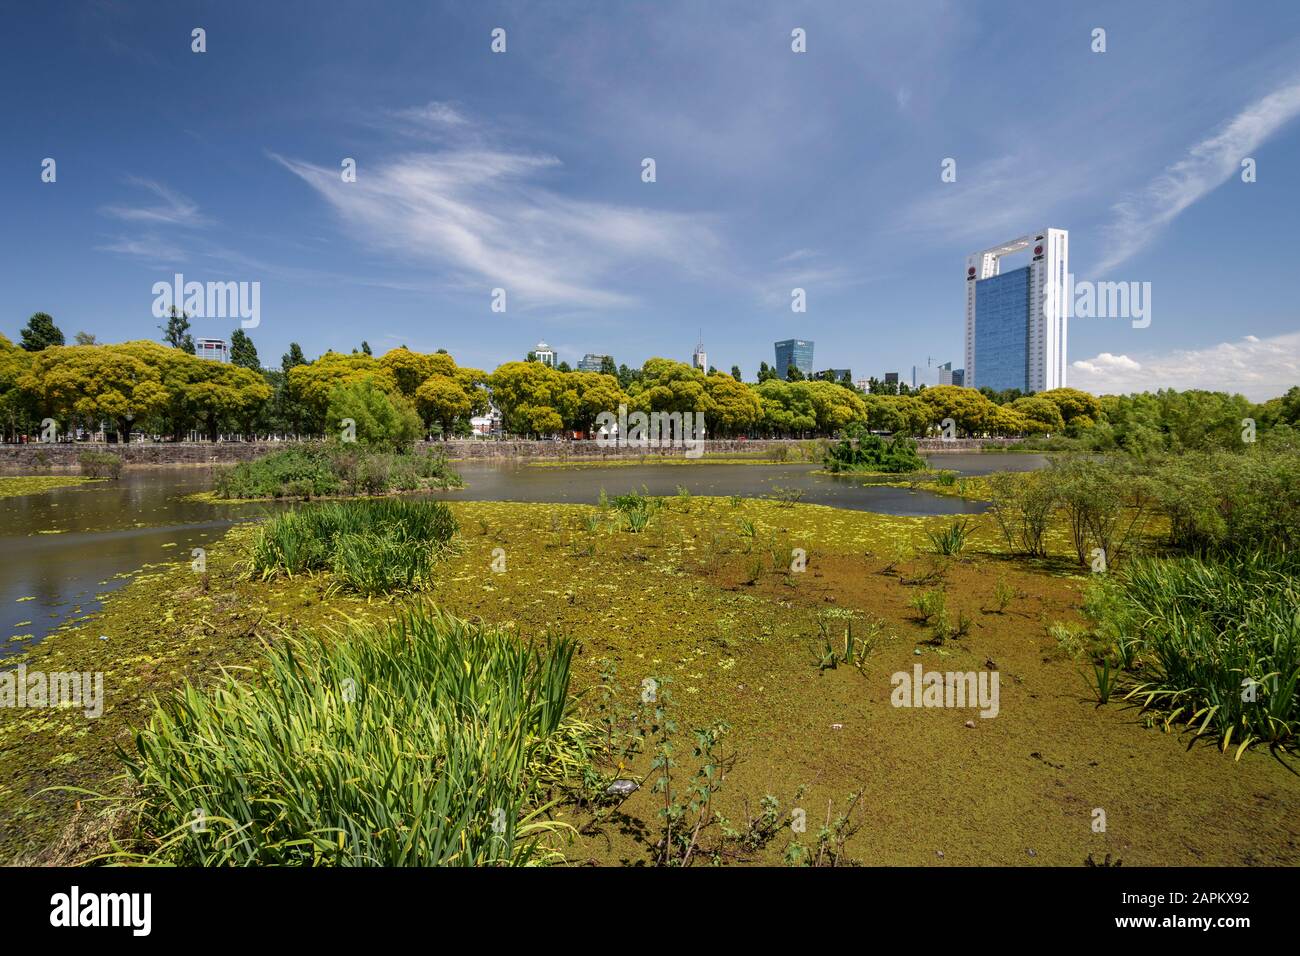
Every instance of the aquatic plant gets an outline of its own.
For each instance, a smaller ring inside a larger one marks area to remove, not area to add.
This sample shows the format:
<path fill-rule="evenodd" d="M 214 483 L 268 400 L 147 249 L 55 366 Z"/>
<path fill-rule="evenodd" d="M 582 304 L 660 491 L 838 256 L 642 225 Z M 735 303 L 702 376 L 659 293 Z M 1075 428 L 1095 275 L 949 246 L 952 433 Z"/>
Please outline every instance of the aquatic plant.
<path fill-rule="evenodd" d="M 868 636 L 864 639 L 854 638 L 852 619 L 846 622 L 842 640 L 836 642 L 832 639 L 828 619 L 823 616 L 818 619 L 821 642 L 820 647 L 813 647 L 814 664 L 820 672 L 837 669 L 840 664 L 852 665 L 864 674 L 865 660 L 873 648 L 883 626 L 878 620 L 869 623 Z"/>
<path fill-rule="evenodd" d="M 1107 657 L 1099 663 L 1094 663 L 1089 671 L 1081 672 L 1090 689 L 1096 697 L 1099 705 L 1104 705 L 1108 703 L 1114 689 L 1118 672 L 1112 665 L 1111 660 Z"/>
<path fill-rule="evenodd" d="M 941 532 L 927 532 L 934 553 L 950 556 L 960 554 L 964 549 L 967 541 L 973 529 L 969 520 L 962 519 L 954 522 Z"/>
<path fill-rule="evenodd" d="M 314 505 L 274 516 L 261 527 L 251 545 L 249 573 L 266 580 L 276 576 L 331 571 L 343 587 L 368 595 L 419 589 L 431 583 L 434 566 L 457 530 L 457 522 L 445 504 L 430 500 L 380 499 Z"/>
<path fill-rule="evenodd" d="M 1257 552 L 1205 560 L 1190 557 L 1133 559 L 1120 574 L 1101 577 L 1090 589 L 1084 607 L 1098 624 L 1105 638 L 1143 666 L 1143 679 L 1126 696 L 1164 713 L 1166 728 L 1178 720 L 1194 727 L 1197 736 L 1213 730 L 1225 751 L 1236 740 L 1238 757 L 1253 741 L 1281 743 L 1295 740 L 1300 723 L 1300 554 Z"/>
<path fill-rule="evenodd" d="M 266 651 L 265 668 L 255 680 L 228 675 L 211 690 L 188 685 L 159 704 L 123 759 L 138 794 L 131 802 L 132 841 L 110 857 L 113 862 L 213 866 L 236 865 L 457 866 L 538 864 L 557 859 L 557 851 L 542 842 L 566 828 L 545 818 L 551 788 L 580 775 L 592 729 L 571 716 L 570 669 L 575 647 L 569 640 L 529 645 L 511 633 L 464 622 L 429 608 L 417 608 L 382 628 L 357 628 L 332 640 L 289 636 Z"/>

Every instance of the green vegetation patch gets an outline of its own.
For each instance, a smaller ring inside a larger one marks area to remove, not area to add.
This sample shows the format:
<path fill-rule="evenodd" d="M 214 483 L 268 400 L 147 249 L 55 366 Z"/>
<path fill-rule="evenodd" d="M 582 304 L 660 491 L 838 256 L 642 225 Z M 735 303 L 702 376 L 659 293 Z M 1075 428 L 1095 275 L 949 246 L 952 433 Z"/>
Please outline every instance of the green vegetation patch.
<path fill-rule="evenodd" d="M 400 492 L 460 487 L 464 483 L 441 454 L 431 451 L 420 453 L 385 452 L 370 446 L 331 442 L 308 448 L 290 448 L 219 472 L 214 480 L 217 499 L 311 498 L 376 495 Z"/>
<path fill-rule="evenodd" d="M 827 450 L 823 465 L 826 471 L 834 474 L 859 472 L 898 473 L 921 471 L 928 467 L 917 451 L 917 443 L 910 438 L 896 437 L 888 440 L 866 432 L 862 429 L 850 427 L 840 441 Z"/>
<path fill-rule="evenodd" d="M 550 788 L 564 781 L 581 765 L 588 728 L 573 718 L 569 686 L 574 644 L 566 639 L 532 646 L 501 630 L 474 625 L 421 606 L 384 627 L 356 628 L 338 640 L 288 639 L 267 652 L 264 670 L 257 682 L 228 677 L 207 690 L 190 684 L 156 706 L 126 763 L 139 795 L 132 805 L 132 848 L 115 855 L 115 860 L 182 865 L 308 865 L 397 866 L 532 864 L 549 859 L 539 840 L 561 826 L 543 818 Z"/>
<path fill-rule="evenodd" d="M 0 499 L 32 494 L 37 494 L 64 487 L 71 487 L 96 480 L 86 477 L 57 475 L 59 476 L 50 476 L 0 477 Z"/>
<path fill-rule="evenodd" d="M 434 566 L 446 550 L 458 526 L 446 504 L 431 500 L 374 499 L 348 502 L 319 504 L 272 517 L 261 527 L 252 545 L 249 571 L 263 579 L 331 570 L 339 586 L 368 596 L 426 588 L 432 579 Z"/>

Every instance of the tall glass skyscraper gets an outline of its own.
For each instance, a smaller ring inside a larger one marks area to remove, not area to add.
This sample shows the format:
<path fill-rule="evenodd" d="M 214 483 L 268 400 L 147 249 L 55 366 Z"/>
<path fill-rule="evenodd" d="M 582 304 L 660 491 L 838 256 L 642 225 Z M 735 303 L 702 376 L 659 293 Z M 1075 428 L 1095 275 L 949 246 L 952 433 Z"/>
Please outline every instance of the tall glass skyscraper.
<path fill-rule="evenodd" d="M 969 387 L 988 387 L 999 391 L 1012 388 L 1035 392 L 1066 386 L 1068 235 L 1068 231 L 1048 228 L 970 256 L 967 264 L 966 355 L 965 384 Z M 1000 257 L 1029 250 L 1030 264 L 1004 273 L 1000 270 Z"/>
<path fill-rule="evenodd" d="M 788 367 L 793 364 L 806 378 L 812 374 L 813 364 L 814 342 L 810 341 L 792 339 L 775 342 L 775 369 L 779 377 L 784 379 L 787 374 Z"/>

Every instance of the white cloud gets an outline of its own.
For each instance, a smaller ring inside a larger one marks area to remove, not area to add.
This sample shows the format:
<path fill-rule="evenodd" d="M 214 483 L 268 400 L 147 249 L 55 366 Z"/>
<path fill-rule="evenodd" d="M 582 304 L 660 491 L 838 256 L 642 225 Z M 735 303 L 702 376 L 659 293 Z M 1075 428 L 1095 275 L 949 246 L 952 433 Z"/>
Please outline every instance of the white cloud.
<path fill-rule="evenodd" d="M 431 101 L 422 106 L 412 107 L 393 111 L 392 115 L 399 119 L 415 123 L 437 126 L 463 126 L 468 122 L 466 118 L 450 104 L 437 101 Z"/>
<path fill-rule="evenodd" d="M 133 177 L 128 182 L 153 194 L 157 201 L 149 204 L 104 206 L 101 210 L 103 214 L 126 221 L 171 226 L 197 227 L 205 225 L 209 222 L 200 212 L 196 202 L 156 181 Z"/>
<path fill-rule="evenodd" d="M 509 307 L 552 306 L 611 308 L 632 304 L 634 298 L 611 287 L 615 279 L 639 267 L 668 268 L 699 276 L 710 274 L 721 245 L 710 225 L 700 217 L 576 199 L 540 185 L 536 180 L 562 166 L 556 157 L 488 148 L 454 148 L 431 153 L 410 154 L 361 168 L 356 183 L 342 183 L 339 170 L 273 155 L 275 159 L 311 186 L 365 242 L 418 264 L 442 270 L 456 285 L 482 289 L 485 303 L 491 287 L 506 288 Z"/>
<path fill-rule="evenodd" d="M 188 257 L 184 251 L 162 238 L 152 235 L 146 235 L 141 237 L 117 236 L 96 247 L 99 250 L 129 256 L 148 261 L 155 264 L 173 264 L 186 261 Z"/>
<path fill-rule="evenodd" d="M 1170 166 L 1144 189 L 1113 206 L 1114 220 L 1104 231 L 1110 248 L 1097 268 L 1100 273 L 1116 266 L 1140 250 L 1186 208 L 1241 171 L 1240 164 L 1280 128 L 1300 114 L 1300 84 L 1298 80 L 1280 88 L 1247 107 L 1213 135 L 1193 145 L 1182 159 Z"/>
<path fill-rule="evenodd" d="M 1092 358 L 1072 363 L 1069 385 L 1097 394 L 1120 394 L 1170 388 L 1181 390 L 1196 388 L 1241 393 L 1253 401 L 1260 401 L 1283 394 L 1292 386 L 1300 385 L 1300 331 L 1262 339 L 1251 335 L 1234 342 L 1225 342 L 1202 349 L 1180 350 L 1158 355 L 1132 357 L 1104 352 Z"/>

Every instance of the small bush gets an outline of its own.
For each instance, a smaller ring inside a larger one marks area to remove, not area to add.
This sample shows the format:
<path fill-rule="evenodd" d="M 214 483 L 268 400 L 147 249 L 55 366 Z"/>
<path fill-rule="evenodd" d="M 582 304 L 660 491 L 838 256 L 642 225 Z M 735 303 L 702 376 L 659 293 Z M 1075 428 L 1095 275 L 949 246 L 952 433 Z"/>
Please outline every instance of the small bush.
<path fill-rule="evenodd" d="M 116 479 L 120 477 L 123 466 L 123 460 L 118 456 L 110 453 L 93 451 L 87 451 L 80 454 L 78 460 L 80 470 L 82 475 L 93 478 L 107 478 Z"/>

